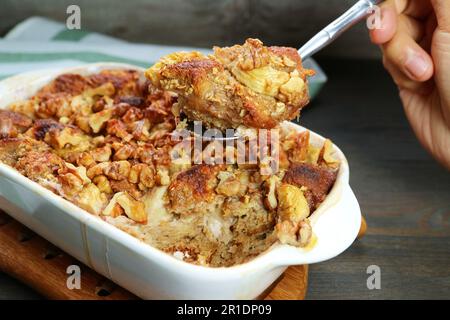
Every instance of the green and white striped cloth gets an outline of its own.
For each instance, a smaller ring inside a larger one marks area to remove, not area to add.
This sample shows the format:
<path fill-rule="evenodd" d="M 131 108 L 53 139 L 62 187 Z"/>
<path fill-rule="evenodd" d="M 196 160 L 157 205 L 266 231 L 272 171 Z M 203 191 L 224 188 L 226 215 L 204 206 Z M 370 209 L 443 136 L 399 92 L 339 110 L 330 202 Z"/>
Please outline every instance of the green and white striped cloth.
<path fill-rule="evenodd" d="M 79 65 L 84 63 L 103 62 L 118 62 L 127 63 L 144 67 L 148 67 L 155 62 L 162 56 L 175 51 L 189 51 L 194 50 L 209 53 L 208 49 L 156 45 L 148 44 L 136 44 L 104 35 L 80 30 L 68 30 L 64 24 L 40 17 L 31 17 L 20 23 L 7 33 L 0 41 L 0 79 L 23 72 L 40 69 L 56 67 L 66 67 Z M 310 94 L 314 97 L 326 81 L 326 76 L 314 60 L 310 59 L 304 62 L 307 67 L 316 70 L 317 75 L 310 79 Z"/>

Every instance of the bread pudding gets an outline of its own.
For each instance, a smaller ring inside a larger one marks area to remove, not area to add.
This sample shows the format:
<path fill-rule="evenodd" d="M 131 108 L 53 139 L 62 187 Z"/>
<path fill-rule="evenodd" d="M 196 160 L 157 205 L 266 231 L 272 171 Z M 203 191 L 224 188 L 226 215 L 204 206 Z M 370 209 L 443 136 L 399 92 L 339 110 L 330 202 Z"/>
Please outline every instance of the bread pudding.
<path fill-rule="evenodd" d="M 284 47 L 265 47 L 258 39 L 248 39 L 244 44 L 223 48 L 216 47 L 212 55 L 206 56 L 198 52 L 174 53 L 164 57 L 157 63 L 146 71 L 146 75 L 156 87 L 176 92 L 178 96 L 177 108 L 185 113 L 190 119 L 202 121 L 206 125 L 221 129 L 236 128 L 240 126 L 258 128 L 275 128 L 282 120 L 290 120 L 298 116 L 300 111 L 309 101 L 307 82 L 307 77 L 313 75 L 314 71 L 302 68 L 301 59 L 296 49 Z"/>
<path fill-rule="evenodd" d="M 14 103 L 6 110 L 0 111 L 0 161 L 14 168 L 25 176 L 85 210 L 150 245 L 187 262 L 212 267 L 230 266 L 245 262 L 278 243 L 307 248 L 312 243 L 313 233 L 308 218 L 325 198 L 335 181 L 339 164 L 333 156 L 331 143 L 328 139 L 321 147 L 309 143 L 309 131 L 293 132 L 282 126 L 275 126 L 279 136 L 279 141 L 269 139 L 266 148 L 276 151 L 277 169 L 269 174 L 263 174 L 267 159 L 259 151 L 254 162 L 225 161 L 226 156 L 237 154 L 239 148 L 249 149 L 262 147 L 253 143 L 262 133 L 258 132 L 245 138 L 240 147 L 227 145 L 223 154 L 214 156 L 213 161 L 198 161 L 194 151 L 196 140 L 189 136 L 181 148 L 174 134 L 182 130 L 184 124 L 173 110 L 179 102 L 186 102 L 178 90 L 173 91 L 145 79 L 140 72 L 133 70 L 105 70 L 93 75 L 62 74 L 27 100 Z M 200 141 L 200 154 L 217 147 L 217 141 Z M 286 97 L 287 101 L 297 101 L 295 97 Z M 238 124 L 247 124 L 243 117 Z"/>

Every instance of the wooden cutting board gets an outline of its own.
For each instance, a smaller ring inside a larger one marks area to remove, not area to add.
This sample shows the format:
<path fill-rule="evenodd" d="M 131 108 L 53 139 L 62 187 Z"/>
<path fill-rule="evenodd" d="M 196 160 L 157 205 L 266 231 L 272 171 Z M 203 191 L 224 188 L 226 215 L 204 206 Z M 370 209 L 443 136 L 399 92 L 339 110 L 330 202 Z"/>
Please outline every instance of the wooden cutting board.
<path fill-rule="evenodd" d="M 31 287 L 44 296 L 50 299 L 79 299 L 102 300 L 139 299 L 135 295 L 116 285 L 107 279 L 60 250 L 13 219 L 5 213 L 0 211 L 0 270 L 6 273 Z M 308 265 L 291 267 L 269 288 L 258 298 L 270 300 L 303 300 L 306 295 L 308 279 Z M 77 265 L 81 267 L 81 289 L 68 290 L 66 283 L 68 275 L 66 271 L 69 265 Z"/>

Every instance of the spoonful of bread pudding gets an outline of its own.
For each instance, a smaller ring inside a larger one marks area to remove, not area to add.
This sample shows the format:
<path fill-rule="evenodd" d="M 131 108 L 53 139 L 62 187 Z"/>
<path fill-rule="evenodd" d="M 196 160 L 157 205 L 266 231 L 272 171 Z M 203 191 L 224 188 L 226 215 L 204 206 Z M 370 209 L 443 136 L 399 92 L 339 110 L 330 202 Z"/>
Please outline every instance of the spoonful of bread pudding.
<path fill-rule="evenodd" d="M 205 55 L 198 52 L 180 52 L 167 55 L 146 71 L 145 75 L 155 87 L 174 92 L 178 95 L 178 101 L 174 109 L 175 115 L 185 114 L 189 120 L 200 121 L 207 127 L 223 130 L 230 128 L 259 128 L 270 129 L 275 127 L 284 120 L 291 120 L 297 117 L 300 111 L 309 101 L 307 77 L 313 75 L 315 71 L 302 68 L 302 61 L 296 49 L 285 47 L 267 47 L 258 39 L 247 39 L 244 44 L 220 48 L 215 46 L 213 54 Z"/>

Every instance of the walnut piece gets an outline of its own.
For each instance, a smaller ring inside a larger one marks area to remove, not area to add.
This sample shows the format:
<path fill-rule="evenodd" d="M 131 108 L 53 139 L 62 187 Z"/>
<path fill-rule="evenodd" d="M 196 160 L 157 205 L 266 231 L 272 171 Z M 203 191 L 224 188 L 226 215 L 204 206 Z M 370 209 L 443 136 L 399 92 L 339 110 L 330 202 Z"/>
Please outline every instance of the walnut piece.
<path fill-rule="evenodd" d="M 131 197 L 128 193 L 124 192 L 118 192 L 113 198 L 115 197 L 115 201 L 124 209 L 126 215 L 131 219 L 136 222 L 143 223 L 147 223 L 147 216 L 143 202 L 138 201 Z"/>
<path fill-rule="evenodd" d="M 105 169 L 109 167 L 111 163 L 107 162 L 102 162 L 104 163 L 99 163 L 95 165 L 90 167 L 87 171 L 87 176 L 91 179 L 93 179 L 95 177 L 103 174 Z"/>
<path fill-rule="evenodd" d="M 109 161 L 112 153 L 111 148 L 107 145 L 99 148 L 97 148 L 90 152 L 91 155 L 93 159 L 97 162 L 105 162 Z"/>
<path fill-rule="evenodd" d="M 295 223 L 298 223 L 309 216 L 309 208 L 308 203 L 301 189 L 295 186 L 288 184 L 283 184 L 277 189 L 279 205 L 278 209 L 278 213 L 281 220 L 289 220 Z"/>
<path fill-rule="evenodd" d="M 112 118 L 114 111 L 113 109 L 105 109 L 101 111 L 90 115 L 89 120 L 89 126 L 93 129 L 91 130 L 95 133 L 101 132 L 100 131 L 105 123 Z"/>
<path fill-rule="evenodd" d="M 162 167 L 158 167 L 157 169 L 156 180 L 157 184 L 161 186 L 166 186 L 170 184 L 170 178 L 169 173 L 167 169 Z"/>
<path fill-rule="evenodd" d="M 293 245 L 301 245 L 302 243 L 306 243 L 307 234 L 307 230 L 301 231 L 303 225 L 306 229 L 304 223 L 309 215 L 310 211 L 307 201 L 301 189 L 295 186 L 284 183 L 278 187 L 277 194 L 278 192 L 278 223 L 276 226 L 277 235 L 281 243 Z"/>
<path fill-rule="evenodd" d="M 119 193 L 116 193 L 102 212 L 102 215 L 110 216 L 114 218 L 124 214 L 124 210 L 123 209 L 117 202 L 117 197 L 121 196 L 121 195 L 120 191 Z"/>
<path fill-rule="evenodd" d="M 108 194 L 112 194 L 113 192 L 109 181 L 106 176 L 102 175 L 97 175 L 99 176 L 95 176 L 92 181 L 95 183 L 100 190 L 102 192 Z"/>
<path fill-rule="evenodd" d="M 235 176 L 233 173 L 226 171 L 222 171 L 218 173 L 217 178 L 220 180 L 218 185 L 216 188 L 216 192 L 220 194 L 224 195 L 228 197 L 238 195 L 241 189 L 241 186 L 239 181 Z"/>
<path fill-rule="evenodd" d="M 77 205 L 86 210 L 96 215 L 100 214 L 103 208 L 106 204 L 107 200 L 104 194 L 102 194 L 95 184 L 91 183 L 84 187 L 78 195 L 76 201 Z"/>
<path fill-rule="evenodd" d="M 127 179 L 129 175 L 131 167 L 131 164 L 127 161 L 121 160 L 123 161 L 116 161 L 109 163 L 109 164 L 103 171 L 106 176 L 114 180 L 120 180 Z"/>
<path fill-rule="evenodd" d="M 49 143 L 53 147 L 57 149 L 61 149 L 68 145 L 75 146 L 79 149 L 89 149 L 89 142 L 90 138 L 79 130 L 71 127 L 65 127 L 62 131 L 56 130 L 52 130 L 48 132 L 45 138 L 45 142 Z"/>

